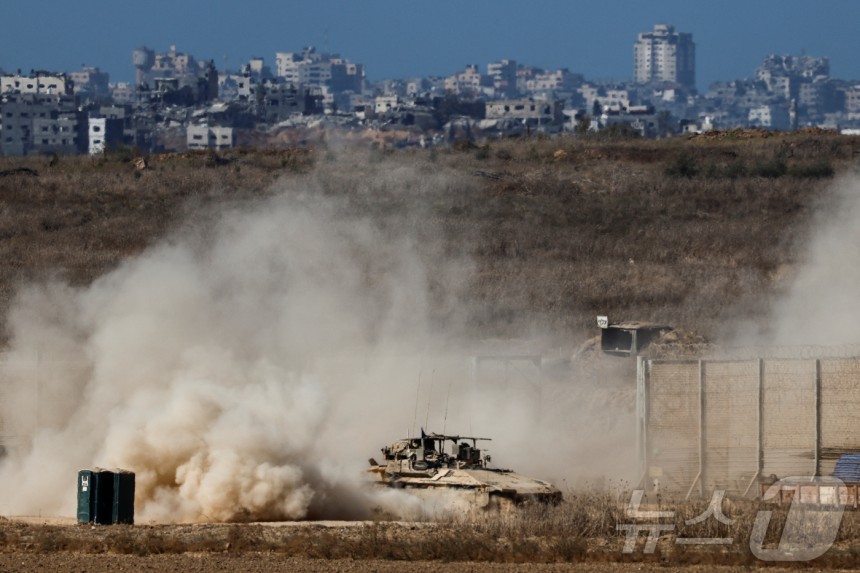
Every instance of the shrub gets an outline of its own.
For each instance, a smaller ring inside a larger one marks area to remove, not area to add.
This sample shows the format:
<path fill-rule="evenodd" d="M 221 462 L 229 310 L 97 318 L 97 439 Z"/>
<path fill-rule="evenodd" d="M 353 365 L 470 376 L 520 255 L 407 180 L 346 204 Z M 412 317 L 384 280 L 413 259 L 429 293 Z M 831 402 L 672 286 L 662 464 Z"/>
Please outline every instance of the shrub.
<path fill-rule="evenodd" d="M 737 160 L 732 162 L 727 165 L 724 172 L 725 177 L 732 179 L 736 179 L 740 177 L 744 177 L 747 173 L 746 165 L 741 161 Z"/>
<path fill-rule="evenodd" d="M 642 136 L 640 132 L 632 126 L 625 123 L 613 124 L 606 127 L 597 133 L 598 137 L 606 139 L 622 139 L 640 139 Z"/>
<path fill-rule="evenodd" d="M 132 161 L 140 153 L 136 154 L 136 149 L 127 145 L 119 144 L 121 145 L 110 146 L 106 146 L 102 155 L 107 159 L 121 163 L 127 163 Z"/>
<path fill-rule="evenodd" d="M 496 158 L 505 161 L 510 161 L 514 157 L 508 149 L 500 149 L 496 151 Z"/>
<path fill-rule="evenodd" d="M 672 177 L 679 177 L 692 178 L 698 173 L 699 169 L 696 160 L 690 152 L 686 151 L 680 151 L 665 169 L 665 175 Z"/>
<path fill-rule="evenodd" d="M 823 159 L 810 163 L 794 165 L 787 171 L 792 177 L 801 178 L 814 178 L 812 179 L 831 178 L 834 174 L 834 170 L 831 164 L 827 161 Z"/>
<path fill-rule="evenodd" d="M 777 178 L 781 177 L 787 173 L 787 167 L 785 161 L 780 158 L 775 158 L 768 161 L 760 161 L 755 164 L 751 170 L 751 175 L 767 178 Z"/>
<path fill-rule="evenodd" d="M 737 179 L 746 176 L 747 172 L 746 167 L 742 161 L 736 160 L 725 165 L 721 165 L 716 163 L 710 163 L 705 170 L 703 174 L 706 179 Z"/>

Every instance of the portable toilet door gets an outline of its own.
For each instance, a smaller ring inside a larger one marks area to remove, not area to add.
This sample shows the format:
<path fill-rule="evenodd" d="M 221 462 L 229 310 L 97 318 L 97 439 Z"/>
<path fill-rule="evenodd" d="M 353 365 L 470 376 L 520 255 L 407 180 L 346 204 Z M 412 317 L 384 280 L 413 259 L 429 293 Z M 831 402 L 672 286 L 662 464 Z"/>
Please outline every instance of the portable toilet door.
<path fill-rule="evenodd" d="M 92 523 L 95 518 L 95 473 L 91 470 L 81 470 L 78 472 L 77 493 L 77 519 L 78 523 Z"/>
<path fill-rule="evenodd" d="M 107 470 L 99 470 L 94 472 L 95 476 L 95 510 L 93 518 L 93 522 L 100 525 L 109 525 L 113 523 L 114 491 L 114 472 Z"/>
<path fill-rule="evenodd" d="M 134 518 L 135 473 L 129 471 L 117 470 L 113 475 L 113 490 L 112 523 L 117 524 L 134 524 Z"/>

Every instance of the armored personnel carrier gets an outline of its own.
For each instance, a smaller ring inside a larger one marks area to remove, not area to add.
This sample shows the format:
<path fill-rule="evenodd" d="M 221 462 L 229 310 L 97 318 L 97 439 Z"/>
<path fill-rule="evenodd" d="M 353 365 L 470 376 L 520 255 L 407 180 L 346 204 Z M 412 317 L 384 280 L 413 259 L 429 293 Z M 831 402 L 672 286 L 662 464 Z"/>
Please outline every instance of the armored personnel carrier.
<path fill-rule="evenodd" d="M 441 492 L 451 493 L 479 508 L 503 508 L 529 501 L 557 503 L 562 499 L 561 491 L 549 483 L 520 475 L 511 470 L 488 467 L 492 459 L 477 447 L 477 441 L 490 441 L 484 438 L 426 433 L 422 430 L 421 437 L 401 439 L 381 449 L 384 462 L 380 463 L 370 458 L 370 472 L 378 475 L 378 485 L 385 487 L 406 488 L 412 493 L 426 499 L 440 496 Z"/>

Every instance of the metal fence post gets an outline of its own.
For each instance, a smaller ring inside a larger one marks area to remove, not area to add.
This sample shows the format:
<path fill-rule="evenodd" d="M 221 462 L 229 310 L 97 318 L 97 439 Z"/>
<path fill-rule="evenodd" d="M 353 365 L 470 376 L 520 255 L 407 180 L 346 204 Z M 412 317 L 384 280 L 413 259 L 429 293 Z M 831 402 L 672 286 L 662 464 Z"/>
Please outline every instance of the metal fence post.
<path fill-rule="evenodd" d="M 643 357 L 637 355 L 636 362 L 636 438 L 636 448 L 637 462 L 642 468 L 643 460 L 643 450 L 641 442 L 642 438 L 642 426 L 644 422 L 642 418 L 642 367 Z"/>
<path fill-rule="evenodd" d="M 698 471 L 686 494 L 685 499 L 689 499 L 696 485 L 698 484 L 699 495 L 702 497 L 704 491 L 703 486 L 705 466 L 704 453 L 705 449 L 704 438 L 704 413 L 705 409 L 704 386 L 704 365 L 703 360 L 697 360 L 698 366 L 698 466 Z"/>
<path fill-rule="evenodd" d="M 757 445 L 757 465 L 755 479 L 761 476 L 763 470 L 764 454 L 763 448 L 764 432 L 764 388 L 765 366 L 763 358 L 758 358 L 758 385 L 757 408 L 757 424 L 758 428 Z"/>
<path fill-rule="evenodd" d="M 763 468 L 763 443 L 764 427 L 763 406 L 764 384 L 764 359 L 758 358 L 758 385 L 757 408 L 757 424 L 758 428 L 757 445 L 757 469 L 744 492 L 743 497 L 747 496 L 750 490 L 762 474 Z M 757 491 L 756 496 L 760 495 L 762 491 Z"/>
<path fill-rule="evenodd" d="M 704 373 L 705 365 L 703 360 L 698 360 L 698 381 L 699 403 L 699 443 L 698 445 L 699 451 L 698 455 L 699 459 L 699 492 L 701 498 L 704 493 L 704 482 L 706 473 L 705 446 L 705 411 L 706 407 L 704 387 Z"/>
<path fill-rule="evenodd" d="M 816 358 L 815 363 L 814 398 L 815 418 L 814 476 L 820 476 L 821 448 L 821 360 Z"/>
<path fill-rule="evenodd" d="M 641 468 L 640 486 L 644 486 L 645 479 L 647 475 L 648 462 L 647 449 L 647 410 L 646 373 L 647 363 L 645 357 L 637 355 L 636 401 L 637 420 L 636 427 L 637 453 L 637 458 Z"/>

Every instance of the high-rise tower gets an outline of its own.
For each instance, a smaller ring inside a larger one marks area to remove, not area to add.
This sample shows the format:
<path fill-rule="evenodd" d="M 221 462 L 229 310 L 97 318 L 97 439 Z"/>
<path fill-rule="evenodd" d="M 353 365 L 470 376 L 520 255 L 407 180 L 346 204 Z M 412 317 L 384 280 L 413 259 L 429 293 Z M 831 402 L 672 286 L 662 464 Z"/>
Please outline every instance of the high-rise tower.
<path fill-rule="evenodd" d="M 679 84 L 691 89 L 695 89 L 695 46 L 690 33 L 676 33 L 673 25 L 657 24 L 651 32 L 640 33 L 634 46 L 634 75 L 636 83 L 663 82 L 671 82 Z"/>

